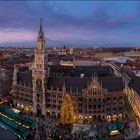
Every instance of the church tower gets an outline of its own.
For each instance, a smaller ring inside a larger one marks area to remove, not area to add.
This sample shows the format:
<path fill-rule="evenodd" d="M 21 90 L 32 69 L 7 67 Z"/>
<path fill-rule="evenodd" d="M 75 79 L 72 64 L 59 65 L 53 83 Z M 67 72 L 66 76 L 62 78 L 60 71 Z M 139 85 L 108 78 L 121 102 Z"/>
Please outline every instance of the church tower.
<path fill-rule="evenodd" d="M 46 73 L 46 68 L 47 70 L 46 61 L 47 61 L 46 56 L 45 50 L 46 50 L 45 40 L 44 31 L 43 33 L 42 19 L 40 19 L 40 28 L 37 39 L 37 45 L 35 49 L 34 56 L 34 62 L 32 71 L 32 75 L 33 91 L 33 113 L 37 115 L 46 115 L 46 109 L 45 111 L 46 105 L 45 93 Z"/>

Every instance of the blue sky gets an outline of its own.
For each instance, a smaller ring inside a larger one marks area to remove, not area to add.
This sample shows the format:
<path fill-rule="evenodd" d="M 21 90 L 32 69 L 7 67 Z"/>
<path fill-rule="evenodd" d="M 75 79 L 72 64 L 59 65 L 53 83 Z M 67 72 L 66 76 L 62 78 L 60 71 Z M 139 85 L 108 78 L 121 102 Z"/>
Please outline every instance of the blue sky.
<path fill-rule="evenodd" d="M 20 1 L 0 1 L 0 42 L 8 42 L 33 41 L 36 39 L 39 26 L 39 21 L 40 17 L 43 17 L 44 30 L 47 38 L 52 40 L 69 41 L 80 42 L 80 41 L 101 43 L 126 44 L 140 44 L 140 2 L 136 1 L 115 1 L 117 2 L 111 1 Z"/>

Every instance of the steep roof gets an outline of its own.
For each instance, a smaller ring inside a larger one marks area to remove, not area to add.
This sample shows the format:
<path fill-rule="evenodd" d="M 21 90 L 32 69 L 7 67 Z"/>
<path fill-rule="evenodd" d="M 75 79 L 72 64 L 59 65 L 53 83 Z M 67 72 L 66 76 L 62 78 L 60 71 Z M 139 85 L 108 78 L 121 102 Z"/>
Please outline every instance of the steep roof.
<path fill-rule="evenodd" d="M 31 85 L 32 85 L 32 70 L 28 70 L 24 71 L 19 71 L 17 74 L 17 82 L 25 83 Z"/>
<path fill-rule="evenodd" d="M 48 82 L 47 88 L 51 89 L 49 88 L 53 87 L 54 89 L 58 88 L 62 89 L 62 88 L 65 82 L 66 90 L 68 91 L 73 90 L 71 91 L 76 92 L 78 90 L 79 92 L 83 91 L 81 90 L 87 88 L 87 84 L 91 82 L 91 78 L 87 77 L 79 78 L 81 77 L 75 77 L 66 76 L 62 77 L 49 77 Z M 104 77 L 99 77 L 98 81 L 102 82 L 103 88 L 107 89 L 109 91 L 122 91 L 124 87 L 124 85 L 121 78 L 117 77 L 108 76 Z"/>
<path fill-rule="evenodd" d="M 77 92 L 77 89 L 80 93 L 83 89 L 87 88 L 87 86 L 91 81 L 92 74 L 97 72 L 99 76 L 98 79 L 99 82 L 103 81 L 102 82 L 103 88 L 107 89 L 109 91 L 122 91 L 124 87 L 124 85 L 122 79 L 123 78 L 117 77 L 115 76 L 110 74 L 109 69 L 110 71 L 110 67 L 105 67 L 107 69 L 104 69 L 104 67 L 84 67 L 85 68 L 80 67 L 76 69 L 69 68 L 67 69 L 58 69 L 59 73 L 62 70 L 63 75 L 60 77 L 57 76 L 49 77 L 48 80 L 46 87 L 50 89 L 52 87 L 55 89 L 60 88 L 58 89 L 62 89 L 62 88 L 65 82 L 66 90 L 68 91 Z M 19 81 L 23 83 L 28 83 L 26 84 L 32 85 L 32 71 L 30 70 L 22 70 L 17 73 L 17 79 L 18 83 Z M 83 78 L 81 78 L 80 74 L 83 74 Z M 98 70 L 100 69 L 101 71 Z M 56 71 L 55 72 L 56 74 Z"/>
<path fill-rule="evenodd" d="M 96 73 L 100 76 L 103 75 L 101 76 L 106 76 L 113 75 L 113 71 L 111 67 L 109 66 L 78 66 L 74 68 L 73 67 L 57 66 L 51 66 L 50 68 L 50 72 L 53 73 L 60 73 L 64 76 L 69 76 L 67 75 L 74 76 L 80 76 L 80 74 L 84 74 L 85 76 L 92 77 L 90 76 L 94 73 Z"/>

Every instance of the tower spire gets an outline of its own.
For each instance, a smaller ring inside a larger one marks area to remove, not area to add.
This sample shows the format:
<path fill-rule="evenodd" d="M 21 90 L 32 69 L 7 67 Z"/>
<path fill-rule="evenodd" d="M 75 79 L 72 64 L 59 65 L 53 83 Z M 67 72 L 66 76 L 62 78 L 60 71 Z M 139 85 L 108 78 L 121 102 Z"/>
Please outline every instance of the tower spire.
<path fill-rule="evenodd" d="M 44 39 L 44 34 L 42 22 L 42 18 L 40 18 L 40 27 L 38 35 L 38 40 L 40 40 Z"/>
<path fill-rule="evenodd" d="M 42 20 L 44 19 L 40 18 L 40 28 L 39 33 L 42 34 L 43 32 Z"/>

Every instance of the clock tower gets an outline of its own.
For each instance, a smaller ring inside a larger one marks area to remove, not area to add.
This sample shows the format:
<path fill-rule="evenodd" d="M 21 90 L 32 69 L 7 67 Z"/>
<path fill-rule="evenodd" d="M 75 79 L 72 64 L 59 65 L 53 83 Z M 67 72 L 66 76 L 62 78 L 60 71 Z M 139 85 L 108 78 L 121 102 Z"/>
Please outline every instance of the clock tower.
<path fill-rule="evenodd" d="M 46 61 L 47 61 L 46 56 L 45 49 L 46 51 L 45 38 L 42 25 L 42 19 L 40 19 L 40 28 L 37 39 L 37 45 L 34 52 L 34 62 L 32 70 L 32 75 L 33 91 L 33 113 L 37 115 L 46 115 L 46 109 L 45 111 L 46 105 L 45 91 L 46 79 L 46 68 L 47 70 Z"/>

